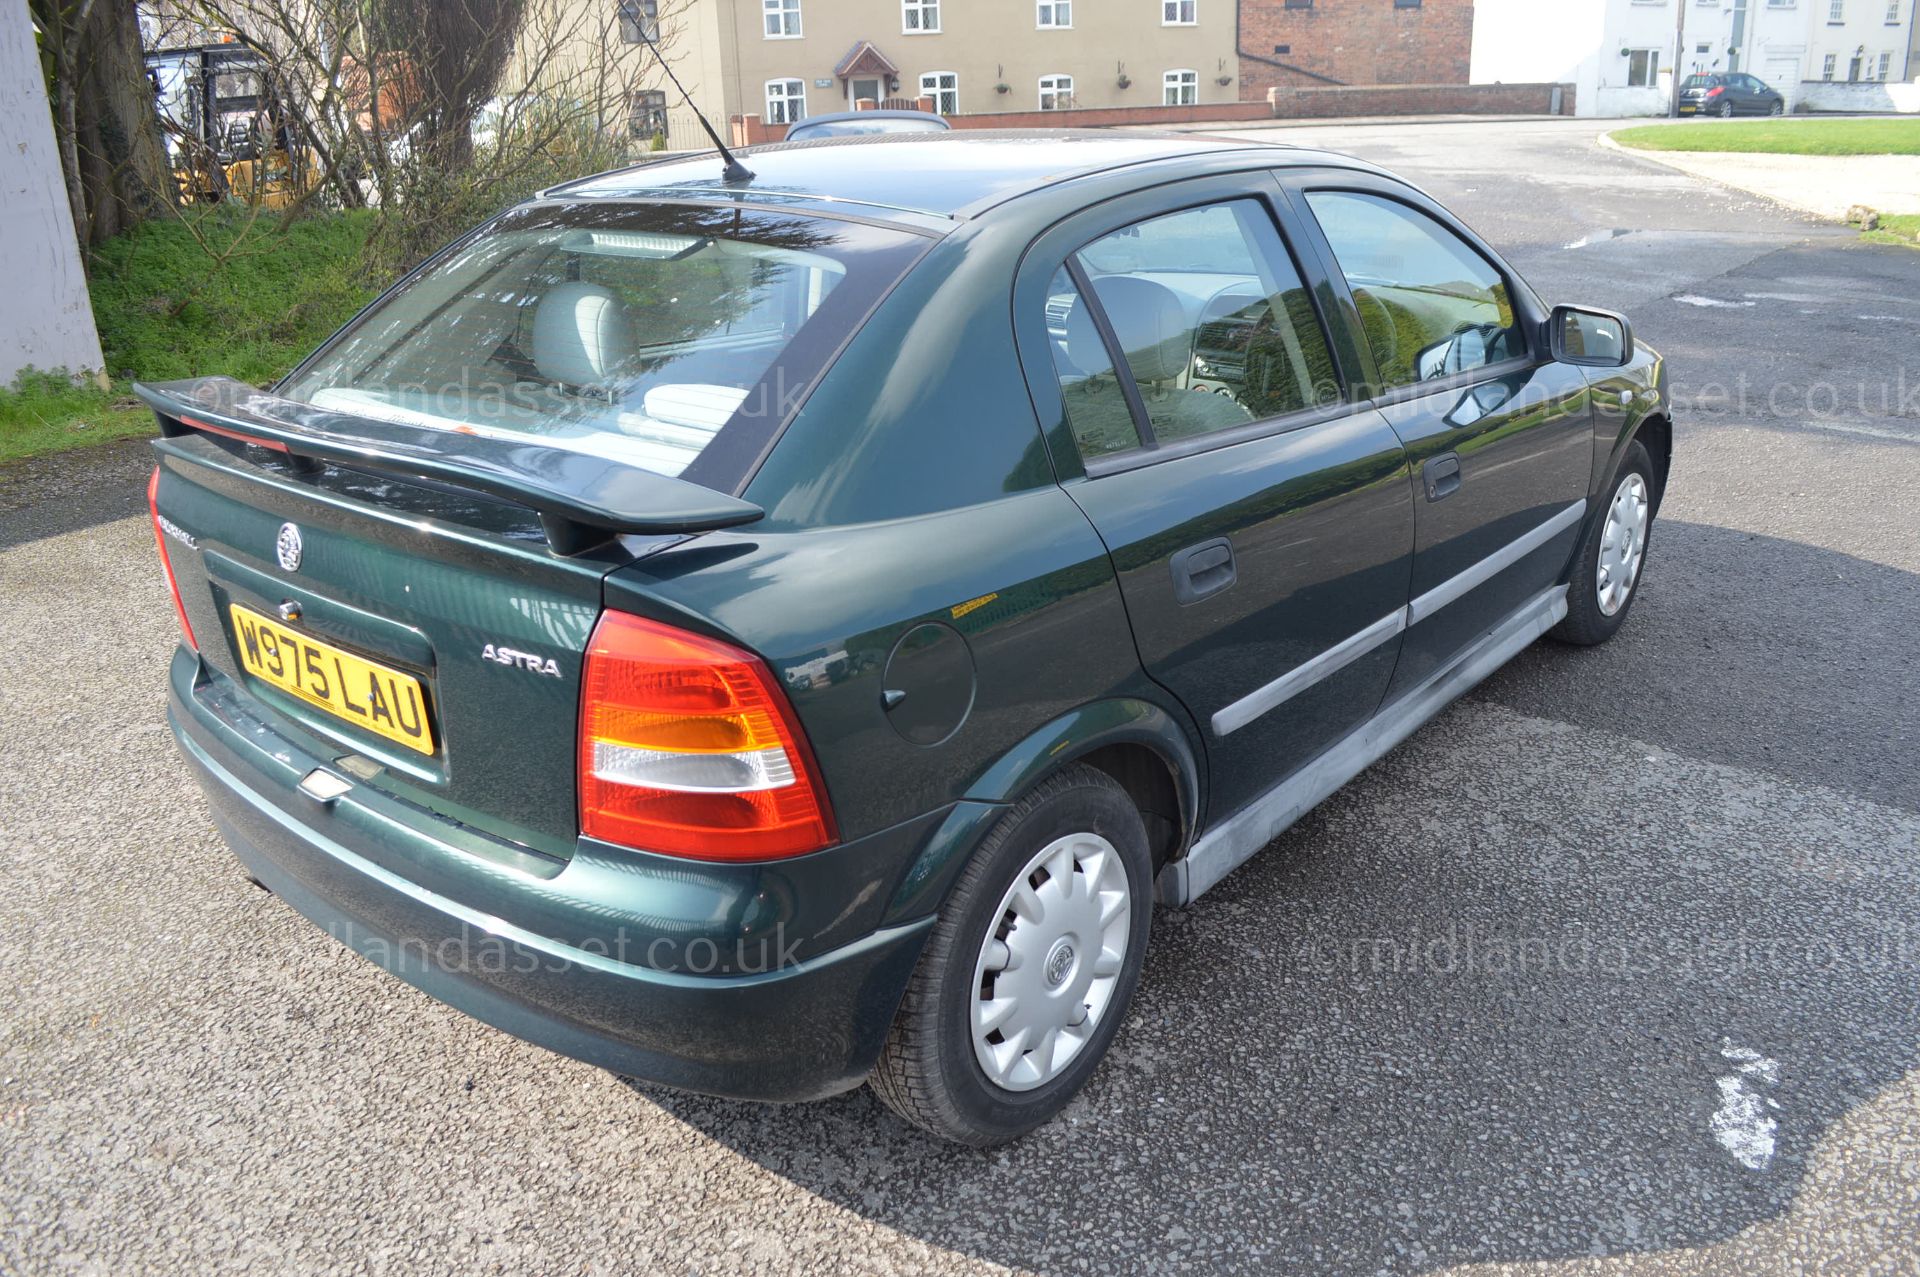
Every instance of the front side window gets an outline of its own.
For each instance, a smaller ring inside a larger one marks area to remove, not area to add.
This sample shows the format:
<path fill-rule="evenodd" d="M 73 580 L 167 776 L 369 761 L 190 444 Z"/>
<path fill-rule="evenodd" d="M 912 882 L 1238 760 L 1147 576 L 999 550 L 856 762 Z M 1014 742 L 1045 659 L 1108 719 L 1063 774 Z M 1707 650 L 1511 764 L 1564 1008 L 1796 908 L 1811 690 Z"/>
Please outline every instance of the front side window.
<path fill-rule="evenodd" d="M 1040 110 L 1069 110 L 1073 104 L 1073 79 L 1071 75 L 1056 74 L 1041 77 L 1039 81 L 1038 104 Z"/>
<path fill-rule="evenodd" d="M 809 385 L 875 300 L 921 251 L 917 237 L 852 223 L 730 209 L 591 203 L 521 208 L 400 285 L 292 377 L 280 393 L 287 398 L 372 421 L 446 430 L 451 451 L 465 434 L 539 442 L 701 481 L 701 458 L 726 426 L 771 433 L 793 407 L 784 388 Z"/>
<path fill-rule="evenodd" d="M 1628 87 L 1652 87 L 1657 85 L 1660 65 L 1660 51 L 1656 49 L 1637 49 L 1629 53 Z"/>
<path fill-rule="evenodd" d="M 780 79 L 767 82 L 765 86 L 765 123 L 779 125 L 796 123 L 806 116 L 805 89 L 804 82 L 798 79 Z"/>
<path fill-rule="evenodd" d="M 1516 318 L 1506 282 L 1492 264 L 1455 233 L 1416 209 L 1375 195 L 1340 191 L 1315 191 L 1306 197 L 1349 285 L 1383 388 L 1436 380 L 1526 355 L 1527 347 Z"/>
<path fill-rule="evenodd" d="M 1073 27 L 1071 0 L 1037 0 L 1037 27 L 1041 29 L 1065 29 Z"/>
<path fill-rule="evenodd" d="M 920 95 L 931 99 L 935 113 L 945 116 L 959 115 L 958 88 L 958 75 L 952 72 L 931 72 L 920 75 Z"/>
<path fill-rule="evenodd" d="M 1194 25 L 1197 21 L 1197 0 L 1162 0 L 1162 25 Z"/>
<path fill-rule="evenodd" d="M 1075 253 L 1074 264 L 1098 301 L 1097 317 L 1066 270 L 1055 276 L 1047 307 L 1048 331 L 1070 426 L 1086 457 L 1204 436 L 1338 400 L 1340 383 L 1310 298 L 1263 206 L 1247 199 L 1170 213 L 1109 234 Z M 1118 382 L 1101 321 L 1122 354 L 1125 375 L 1146 414 L 1144 437 L 1127 404 L 1127 384 Z"/>
<path fill-rule="evenodd" d="M 1193 70 L 1180 69 L 1165 72 L 1163 78 L 1163 105 L 1192 105 L 1198 102 L 1198 73 Z"/>
<path fill-rule="evenodd" d="M 792 38 L 801 36 L 801 0 L 763 0 L 764 35 L 768 38 Z"/>
<path fill-rule="evenodd" d="M 902 0 L 903 32 L 908 34 L 923 33 L 936 33 L 941 30 L 939 0 Z"/>

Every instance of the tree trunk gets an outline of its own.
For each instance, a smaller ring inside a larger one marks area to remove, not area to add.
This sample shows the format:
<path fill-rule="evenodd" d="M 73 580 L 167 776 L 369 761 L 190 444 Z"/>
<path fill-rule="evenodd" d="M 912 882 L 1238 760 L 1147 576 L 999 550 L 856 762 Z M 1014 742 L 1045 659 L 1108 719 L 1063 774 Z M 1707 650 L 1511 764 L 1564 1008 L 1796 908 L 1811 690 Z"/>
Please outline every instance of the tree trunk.
<path fill-rule="evenodd" d="M 178 197 L 158 120 L 151 81 L 146 74 L 136 8 L 132 0 L 32 0 L 31 9 L 47 58 L 57 144 L 63 160 L 78 239 L 83 250 L 133 226 Z"/>
<path fill-rule="evenodd" d="M 177 190 L 158 121 L 152 85 L 146 74 L 136 7 L 130 0 L 95 0 L 82 21 L 76 66 L 76 131 L 89 216 L 87 243 L 96 244 L 124 231 L 176 199 Z"/>

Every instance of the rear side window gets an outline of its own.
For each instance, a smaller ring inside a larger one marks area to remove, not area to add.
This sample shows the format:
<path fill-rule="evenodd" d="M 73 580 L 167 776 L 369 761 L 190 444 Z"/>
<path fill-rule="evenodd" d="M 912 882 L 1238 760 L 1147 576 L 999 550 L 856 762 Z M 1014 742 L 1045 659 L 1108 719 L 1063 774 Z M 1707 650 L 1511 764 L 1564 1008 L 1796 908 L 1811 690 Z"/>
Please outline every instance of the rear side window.
<path fill-rule="evenodd" d="M 1439 379 L 1527 354 L 1504 277 L 1460 236 L 1416 209 L 1378 196 L 1344 191 L 1315 191 L 1306 198 L 1332 248 L 1350 288 L 1384 388 Z"/>
<path fill-rule="evenodd" d="M 1308 295 L 1263 206 L 1248 199 L 1184 210 L 1129 226 L 1091 243 L 1075 254 L 1074 267 L 1095 294 L 1097 315 L 1067 269 L 1056 274 L 1048 298 L 1048 329 L 1070 425 L 1085 457 L 1193 438 L 1339 400 L 1336 369 Z M 1118 345 L 1130 387 L 1117 383 L 1106 335 Z M 1143 436 L 1124 394 L 1136 389 L 1148 428 Z"/>
<path fill-rule="evenodd" d="M 450 451 L 461 434 L 529 437 L 723 488 L 733 486 L 852 328 L 921 250 L 921 238 L 860 224 L 688 206 L 574 206 L 520 209 L 406 282 L 289 379 L 282 395 L 339 413 L 448 430 Z"/>

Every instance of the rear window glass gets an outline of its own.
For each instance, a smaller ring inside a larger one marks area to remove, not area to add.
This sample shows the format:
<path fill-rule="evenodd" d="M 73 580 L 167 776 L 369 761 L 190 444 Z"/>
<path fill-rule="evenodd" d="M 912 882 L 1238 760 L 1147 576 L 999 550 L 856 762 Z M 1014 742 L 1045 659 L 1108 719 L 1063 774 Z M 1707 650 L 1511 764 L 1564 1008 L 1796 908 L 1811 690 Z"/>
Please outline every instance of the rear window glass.
<path fill-rule="evenodd" d="M 1715 77 L 1703 75 L 1691 75 L 1683 83 L 1683 89 L 1689 89 L 1710 87 L 1717 82 Z"/>
<path fill-rule="evenodd" d="M 519 209 L 403 283 L 289 379 L 280 394 L 325 410 L 462 434 L 530 437 L 724 489 L 742 477 L 826 362 L 926 242 L 921 237 L 862 224 L 733 209 L 662 205 L 570 206 Z"/>

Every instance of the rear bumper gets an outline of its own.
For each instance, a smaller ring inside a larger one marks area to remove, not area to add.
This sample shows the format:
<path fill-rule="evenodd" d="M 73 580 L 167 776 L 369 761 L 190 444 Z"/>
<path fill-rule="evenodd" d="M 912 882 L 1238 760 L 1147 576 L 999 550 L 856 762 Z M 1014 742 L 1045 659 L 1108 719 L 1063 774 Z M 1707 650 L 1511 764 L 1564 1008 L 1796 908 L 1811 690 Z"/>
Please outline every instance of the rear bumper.
<path fill-rule="evenodd" d="M 697 883 L 640 868 L 621 877 L 610 900 L 604 863 L 566 866 L 541 877 L 475 861 L 443 843 L 421 849 L 428 835 L 396 824 L 377 796 L 354 790 L 324 806 L 297 792 L 298 777 L 329 760 L 310 756 L 208 696 L 193 680 L 191 655 L 183 650 L 175 665 L 168 720 L 212 807 L 217 826 L 239 859 L 276 895 L 358 953 L 445 1003 L 530 1042 L 620 1073 L 685 1089 L 746 1099 L 789 1101 L 825 1097 L 858 1086 L 873 1066 L 932 919 L 877 926 L 843 944 L 796 959 L 783 942 L 725 956 L 710 932 L 690 941 L 670 926 L 636 927 L 613 936 L 603 925 L 608 912 L 662 921 L 684 912 Z M 463 899 L 432 888 L 450 880 L 396 869 L 425 855 L 442 855 L 482 871 L 464 878 Z M 571 909 L 579 912 L 578 943 L 554 937 Z M 572 899 L 568 877 L 577 870 L 599 895 Z M 729 922 L 742 937 L 755 928 L 750 916 Z M 539 918 L 538 929 L 514 921 Z"/>

